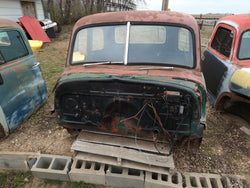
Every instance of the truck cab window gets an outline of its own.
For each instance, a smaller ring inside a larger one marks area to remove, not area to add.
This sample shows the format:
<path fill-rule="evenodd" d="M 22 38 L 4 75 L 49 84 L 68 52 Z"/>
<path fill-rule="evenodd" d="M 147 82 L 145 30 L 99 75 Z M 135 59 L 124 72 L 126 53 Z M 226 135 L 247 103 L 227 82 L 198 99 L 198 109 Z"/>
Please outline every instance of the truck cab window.
<path fill-rule="evenodd" d="M 229 58 L 231 50 L 233 38 L 233 32 L 227 28 L 219 27 L 217 30 L 211 45 L 211 47 L 221 54 L 228 58 Z"/>

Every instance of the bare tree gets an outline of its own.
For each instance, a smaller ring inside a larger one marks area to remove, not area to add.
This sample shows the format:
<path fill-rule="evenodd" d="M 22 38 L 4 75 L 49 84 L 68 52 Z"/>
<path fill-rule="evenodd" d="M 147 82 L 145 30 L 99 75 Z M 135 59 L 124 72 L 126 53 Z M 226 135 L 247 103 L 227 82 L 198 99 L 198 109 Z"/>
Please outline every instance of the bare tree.
<path fill-rule="evenodd" d="M 99 12 L 103 12 L 104 10 L 104 5 L 105 1 L 103 0 L 97 0 L 97 11 Z"/>
<path fill-rule="evenodd" d="M 107 3 L 111 1 L 108 0 L 42 0 L 43 5 L 46 12 L 50 13 L 52 19 L 62 24 L 68 24 L 75 21 L 81 17 L 85 15 L 87 15 L 99 12 L 105 12 L 107 9 Z M 121 10 L 125 10 L 129 7 L 134 6 L 132 5 L 141 2 L 145 3 L 145 0 L 119 0 L 119 9 Z"/>
<path fill-rule="evenodd" d="M 62 0 L 59 0 L 59 7 L 61 16 L 63 16 L 64 15 L 63 10 L 63 4 Z"/>
<path fill-rule="evenodd" d="M 66 0 L 65 3 L 65 15 L 64 20 L 66 24 L 69 24 L 70 23 L 70 19 L 71 7 L 72 0 Z"/>
<path fill-rule="evenodd" d="M 51 15 L 52 13 L 54 3 L 53 0 L 48 0 L 47 3 L 47 10 Z"/>

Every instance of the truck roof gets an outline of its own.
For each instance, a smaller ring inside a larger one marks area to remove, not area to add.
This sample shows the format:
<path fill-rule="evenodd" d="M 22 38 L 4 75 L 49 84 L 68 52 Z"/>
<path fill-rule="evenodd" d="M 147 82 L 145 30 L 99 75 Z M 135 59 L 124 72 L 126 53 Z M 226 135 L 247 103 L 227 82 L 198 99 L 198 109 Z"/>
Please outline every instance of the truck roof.
<path fill-rule="evenodd" d="M 199 28 L 198 27 L 197 22 L 194 18 L 194 17 L 188 14 L 175 12 L 165 11 L 126 11 L 122 12 L 115 12 L 101 13 L 88 16 L 84 17 L 77 21 L 77 22 L 74 27 L 73 32 L 79 27 L 81 27 L 87 25 L 97 24 L 104 23 L 110 23 L 133 22 L 140 22 L 165 23 L 182 24 L 191 27 L 195 32 L 199 32 Z"/>
<path fill-rule="evenodd" d="M 20 26 L 15 22 L 11 20 L 3 18 L 0 18 L 0 28 L 3 27 L 19 27 L 20 29 Z"/>
<path fill-rule="evenodd" d="M 236 27 L 238 28 L 242 28 L 242 29 L 246 28 L 250 28 L 250 14 L 237 14 L 239 15 L 234 15 L 226 16 L 220 19 L 218 23 L 219 23 L 223 22 Z"/>

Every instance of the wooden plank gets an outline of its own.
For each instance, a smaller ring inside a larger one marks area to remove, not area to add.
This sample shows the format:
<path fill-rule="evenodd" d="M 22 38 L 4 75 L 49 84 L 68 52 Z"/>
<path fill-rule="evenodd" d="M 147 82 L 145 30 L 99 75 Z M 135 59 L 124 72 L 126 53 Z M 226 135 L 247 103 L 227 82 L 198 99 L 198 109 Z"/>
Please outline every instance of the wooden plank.
<path fill-rule="evenodd" d="M 167 157 L 167 156 L 158 155 L 144 152 L 132 149 L 131 149 L 120 147 L 93 143 L 85 142 L 77 140 L 73 144 L 71 148 L 72 150 L 90 153 L 93 154 L 101 155 L 105 156 L 114 157 L 118 159 L 119 160 L 124 159 L 137 162 L 139 163 L 143 163 L 149 165 L 159 166 L 168 168 L 173 166 L 173 157 L 171 156 Z"/>
<path fill-rule="evenodd" d="M 128 148 L 137 149 L 144 151 L 148 151 L 154 153 L 159 154 L 159 150 L 161 154 L 168 154 L 170 150 L 170 147 L 168 143 L 159 143 L 155 146 L 154 142 L 152 141 L 143 140 L 139 139 L 124 137 L 117 135 L 101 134 L 103 133 L 85 131 L 81 131 L 81 132 L 78 137 L 77 140 L 86 142 L 103 144 L 108 145 L 116 146 L 120 146 Z"/>
<path fill-rule="evenodd" d="M 150 165 L 136 162 L 122 159 L 121 164 L 118 162 L 116 158 L 114 158 L 106 156 L 97 155 L 88 153 L 78 152 L 75 158 L 81 160 L 95 162 L 116 166 L 120 166 L 122 167 L 136 169 L 153 172 L 158 173 L 163 173 L 169 172 L 169 169 L 173 169 L 175 168 L 174 165 L 169 167 L 170 168 L 166 168 L 158 166 Z"/>

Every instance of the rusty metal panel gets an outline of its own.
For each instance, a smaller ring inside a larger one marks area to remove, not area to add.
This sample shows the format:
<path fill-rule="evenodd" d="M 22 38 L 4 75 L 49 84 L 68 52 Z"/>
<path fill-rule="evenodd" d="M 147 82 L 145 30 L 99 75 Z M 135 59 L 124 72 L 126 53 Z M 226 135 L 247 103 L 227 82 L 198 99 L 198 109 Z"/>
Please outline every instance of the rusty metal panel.
<path fill-rule="evenodd" d="M 249 57 L 249 38 L 248 33 L 250 29 L 250 14 L 242 14 L 240 15 L 234 15 L 226 16 L 220 19 L 217 24 L 214 30 L 207 48 L 204 52 L 202 60 L 202 70 L 205 78 L 211 104 L 217 108 L 222 107 L 227 100 L 228 106 L 238 102 L 250 103 L 249 96 L 250 96 L 249 79 L 250 60 Z M 244 52 L 245 56 L 241 57 L 240 55 L 243 50 Z M 222 30 L 226 31 L 227 34 L 222 35 Z M 223 51 L 227 51 L 225 55 Z M 246 34 L 245 38 L 242 36 Z"/>
<path fill-rule="evenodd" d="M 1 60 L 0 67 L 1 82 L 0 87 L 0 105 L 2 110 L 1 119 L 0 123 L 1 123 L 5 133 L 1 135 L 6 136 L 15 129 L 42 104 L 45 102 L 47 94 L 44 78 L 42 77 L 41 70 L 39 64 L 32 54 L 32 52 L 30 48 L 27 40 L 19 26 L 15 27 L 14 23 L 11 27 L 1 27 L 1 21 L 0 23 L 0 56 Z"/>
<path fill-rule="evenodd" d="M 64 72 L 59 79 L 55 87 L 55 109 L 58 121 L 61 125 L 70 130 L 84 129 L 130 137 L 137 139 L 146 139 L 154 142 L 157 151 L 159 143 L 169 143 L 172 148 L 176 141 L 187 137 L 200 143 L 205 125 L 206 115 L 206 96 L 204 80 L 200 68 L 200 52 L 199 29 L 197 23 L 192 16 L 186 14 L 173 12 L 133 11 L 135 12 L 104 13 L 88 16 L 81 19 L 75 24 L 72 34 L 67 61 L 67 65 Z"/>
<path fill-rule="evenodd" d="M 25 15 L 24 17 L 19 18 L 19 19 L 21 23 L 24 27 L 25 29 L 29 34 L 33 41 L 34 40 L 39 40 L 45 42 L 43 43 L 50 42 L 51 42 L 48 36 L 41 26 L 39 22 L 36 18 Z"/>

